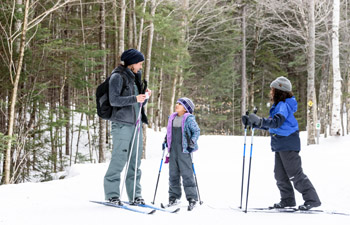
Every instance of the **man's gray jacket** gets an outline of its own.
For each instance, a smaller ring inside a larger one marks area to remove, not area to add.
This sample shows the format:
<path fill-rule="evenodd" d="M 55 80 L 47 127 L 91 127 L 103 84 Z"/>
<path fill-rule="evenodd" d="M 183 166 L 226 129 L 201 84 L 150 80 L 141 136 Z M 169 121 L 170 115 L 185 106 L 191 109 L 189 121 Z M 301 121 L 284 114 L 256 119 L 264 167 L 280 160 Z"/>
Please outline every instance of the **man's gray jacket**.
<path fill-rule="evenodd" d="M 113 70 L 111 77 L 109 81 L 109 99 L 110 103 L 113 108 L 112 115 L 109 121 L 116 122 L 133 125 L 136 123 L 136 119 L 135 110 L 133 106 L 137 101 L 134 88 L 136 83 L 139 93 L 144 94 L 147 87 L 147 81 L 141 81 L 141 72 L 135 74 L 128 68 L 121 66 L 119 66 Z M 141 113 L 142 121 L 147 124 L 148 123 L 146 115 L 145 115 L 143 106 L 148 102 L 146 100 L 143 104 Z"/>

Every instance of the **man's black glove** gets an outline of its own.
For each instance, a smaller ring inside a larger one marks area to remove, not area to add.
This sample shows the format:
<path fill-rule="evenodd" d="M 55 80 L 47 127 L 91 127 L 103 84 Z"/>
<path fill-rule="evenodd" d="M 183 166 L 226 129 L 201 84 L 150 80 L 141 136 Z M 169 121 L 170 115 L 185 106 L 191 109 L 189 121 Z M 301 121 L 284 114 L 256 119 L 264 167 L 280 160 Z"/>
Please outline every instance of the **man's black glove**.
<path fill-rule="evenodd" d="M 249 123 L 252 124 L 253 127 L 256 127 L 260 128 L 262 125 L 262 118 L 253 113 L 252 112 L 249 116 Z"/>
<path fill-rule="evenodd" d="M 249 116 L 247 115 L 242 115 L 242 122 L 245 127 L 246 128 L 249 124 Z"/>

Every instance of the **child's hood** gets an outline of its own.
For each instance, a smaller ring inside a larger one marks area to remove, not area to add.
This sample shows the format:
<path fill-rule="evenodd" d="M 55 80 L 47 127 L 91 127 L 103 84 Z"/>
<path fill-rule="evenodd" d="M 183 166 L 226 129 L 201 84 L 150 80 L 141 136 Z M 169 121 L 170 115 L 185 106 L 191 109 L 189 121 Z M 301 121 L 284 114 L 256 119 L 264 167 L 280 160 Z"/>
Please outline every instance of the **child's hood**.
<path fill-rule="evenodd" d="M 297 111 L 298 105 L 298 104 L 294 96 L 290 98 L 287 98 L 285 101 L 287 105 L 288 105 L 292 112 L 293 113 L 295 113 Z"/>

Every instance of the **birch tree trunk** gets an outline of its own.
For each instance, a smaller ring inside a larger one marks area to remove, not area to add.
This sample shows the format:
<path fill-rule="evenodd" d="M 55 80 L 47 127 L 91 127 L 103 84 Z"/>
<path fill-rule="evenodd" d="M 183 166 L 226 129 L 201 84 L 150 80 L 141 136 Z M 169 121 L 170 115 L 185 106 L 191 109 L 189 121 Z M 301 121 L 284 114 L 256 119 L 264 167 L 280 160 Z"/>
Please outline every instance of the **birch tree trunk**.
<path fill-rule="evenodd" d="M 152 50 L 154 31 L 154 25 L 153 20 L 155 15 L 156 7 L 156 0 L 151 0 L 150 8 L 151 12 L 151 16 L 150 20 L 148 38 L 147 46 L 146 59 L 146 65 L 145 72 L 144 76 L 147 81 L 150 81 L 150 77 L 151 59 Z M 146 143 L 147 137 L 147 126 L 144 126 L 143 133 L 143 157 L 145 160 L 146 152 L 146 147 L 147 141 Z M 151 113 L 149 122 L 150 127 L 152 127 L 153 123 L 153 116 Z M 147 116 L 147 107 L 145 107 L 145 112 Z"/>
<path fill-rule="evenodd" d="M 171 99 L 169 111 L 169 116 L 174 110 L 175 101 L 176 95 L 176 91 L 178 71 L 178 66 L 176 66 L 174 78 L 172 89 L 171 95 Z"/>
<path fill-rule="evenodd" d="M 340 0 L 333 0 L 333 7 L 332 30 L 332 53 L 333 75 L 333 93 L 332 114 L 331 135 L 340 135 L 341 129 L 341 94 L 342 96 L 341 89 L 341 81 L 342 81 L 340 72 L 339 57 L 339 33 L 340 11 Z"/>
<path fill-rule="evenodd" d="M 118 57 L 118 63 L 116 64 L 119 64 L 121 55 L 124 51 L 124 47 L 125 31 L 125 15 L 126 7 L 125 0 L 120 0 L 120 9 L 119 26 L 119 42 Z"/>
<path fill-rule="evenodd" d="M 183 0 L 182 2 L 182 6 L 181 6 L 183 11 L 182 15 L 181 30 L 181 43 L 182 43 L 186 46 L 186 50 L 188 45 L 186 39 L 188 27 L 188 19 L 187 17 L 189 5 L 189 0 Z M 180 69 L 178 81 L 179 81 L 178 90 L 178 95 L 179 97 L 183 97 L 182 94 L 182 88 L 184 79 L 183 68 L 181 67 Z M 181 58 L 182 60 L 182 57 Z"/>
<path fill-rule="evenodd" d="M 131 0 L 130 3 L 130 7 L 128 9 L 128 49 L 134 48 L 133 47 L 133 36 L 134 38 L 133 30 L 134 32 L 133 23 L 133 5 Z"/>
<path fill-rule="evenodd" d="M 136 2 L 135 0 L 131 0 L 132 8 L 132 12 L 133 28 L 133 35 L 134 33 L 133 42 L 133 48 L 137 48 L 137 28 L 136 11 Z"/>
<path fill-rule="evenodd" d="M 113 31 L 114 36 L 113 40 L 114 50 L 114 67 L 117 67 L 119 62 L 119 55 L 118 38 L 118 24 L 117 19 L 118 21 L 117 14 L 117 5 L 116 0 L 113 0 L 112 6 L 113 18 Z"/>
<path fill-rule="evenodd" d="M 156 116 L 157 114 L 156 120 L 155 120 L 157 124 L 155 127 L 159 126 L 158 127 L 158 130 L 161 131 L 162 121 L 162 116 L 163 112 L 162 107 L 162 98 L 163 92 L 162 94 L 163 84 L 163 72 L 164 60 L 162 59 L 161 63 L 161 67 L 159 73 L 158 84 L 159 90 L 158 88 L 157 103 L 157 111 Z M 164 36 L 163 43 L 163 47 L 165 50 L 165 45 L 166 39 Z M 163 54 L 163 58 L 165 57 L 165 53 L 163 50 L 162 56 Z"/>
<path fill-rule="evenodd" d="M 24 53 L 26 41 L 26 35 L 28 24 L 28 22 L 29 0 L 25 0 L 25 4 L 23 22 L 21 40 L 20 44 L 19 57 L 16 73 L 11 96 L 11 100 L 9 120 L 8 131 L 8 137 L 9 137 L 6 150 L 5 163 L 5 169 L 4 173 L 5 179 L 4 181 L 6 185 L 10 183 L 11 155 L 12 140 L 14 124 L 15 116 L 15 103 L 16 105 L 18 86 L 20 77 L 23 63 Z"/>
<path fill-rule="evenodd" d="M 104 0 L 101 0 L 100 9 L 100 50 L 104 51 L 102 59 L 102 64 L 103 62 L 102 69 L 101 80 L 107 79 L 106 78 L 106 74 L 107 66 L 105 50 L 106 50 L 106 44 L 105 23 L 105 4 Z M 99 119 L 99 157 L 98 162 L 100 163 L 105 162 L 105 156 L 104 152 L 106 147 L 106 121 L 100 118 Z M 90 150 L 90 158 L 92 153 Z"/>
<path fill-rule="evenodd" d="M 345 100 L 347 117 L 347 121 L 346 134 L 348 135 L 350 132 L 350 62 L 350 53 L 348 53 L 348 57 L 347 60 L 348 64 L 347 65 L 346 76 L 347 84 L 345 84 L 346 86 L 346 90 L 345 95 L 346 93 Z M 348 14 L 346 13 L 345 18 L 345 31 L 347 35 L 347 39 L 349 43 L 350 41 L 350 36 L 348 26 Z M 348 12 L 348 0 L 346 0 L 345 3 L 345 12 L 347 12 Z"/>
<path fill-rule="evenodd" d="M 307 143 L 308 145 L 316 143 L 315 138 L 316 115 L 317 103 L 316 105 L 315 82 L 315 21 L 314 10 L 315 4 L 314 0 L 310 0 L 308 3 L 309 13 L 309 21 L 308 27 L 309 33 L 307 41 L 307 71 L 308 75 L 307 88 L 307 130 L 308 134 Z"/>
<path fill-rule="evenodd" d="M 148 39 L 147 45 L 146 60 L 146 66 L 144 76 L 147 81 L 149 81 L 151 64 L 151 60 L 152 48 L 154 32 L 154 25 L 153 20 L 155 15 L 156 7 L 156 0 L 151 0 L 151 6 L 150 4 L 151 10 L 151 17 L 149 26 Z"/>
<path fill-rule="evenodd" d="M 140 25 L 139 34 L 137 48 L 138 51 L 141 51 L 141 47 L 143 34 L 144 18 L 145 13 L 146 9 L 146 7 L 148 0 L 144 0 L 142 11 L 142 15 L 140 21 Z"/>
<path fill-rule="evenodd" d="M 347 96 L 348 96 L 346 101 L 347 115 L 347 132 L 345 133 L 349 134 L 350 132 L 350 96 L 349 98 L 350 94 L 350 71 L 348 71 L 347 78 Z"/>
<path fill-rule="evenodd" d="M 321 79 L 319 95 L 319 100 L 318 109 L 319 107 L 318 114 L 319 112 L 318 117 L 320 121 L 321 127 L 320 134 L 325 133 L 326 136 L 326 127 L 327 122 L 326 117 L 328 109 L 328 84 L 330 57 L 327 55 L 325 60 L 322 66 Z"/>

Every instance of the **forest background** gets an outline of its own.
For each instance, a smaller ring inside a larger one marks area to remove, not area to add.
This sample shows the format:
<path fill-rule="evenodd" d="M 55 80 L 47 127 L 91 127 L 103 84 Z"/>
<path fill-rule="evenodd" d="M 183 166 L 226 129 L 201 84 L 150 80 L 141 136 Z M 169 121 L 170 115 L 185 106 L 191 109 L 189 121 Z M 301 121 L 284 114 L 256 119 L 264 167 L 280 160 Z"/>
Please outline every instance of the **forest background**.
<path fill-rule="evenodd" d="M 308 131 L 308 144 L 316 144 L 317 130 L 325 136 L 350 134 L 350 31 L 349 10 L 350 4 L 347 0 L 138 0 L 1 0 L 0 5 L 0 170 L 1 184 L 52 180 L 52 174 L 63 170 L 74 163 L 104 163 L 111 150 L 110 124 L 96 115 L 95 95 L 96 88 L 120 62 L 120 55 L 125 49 L 134 48 L 144 53 L 146 59 L 143 70 L 143 75 L 153 93 L 147 107 L 150 128 L 158 130 L 166 126 L 168 115 L 172 112 L 177 98 L 185 96 L 191 98 L 196 106 L 194 114 L 203 134 L 242 135 L 241 115 L 257 106 L 259 115 L 267 117 L 270 108 L 269 83 L 279 76 L 286 76 L 293 83 L 293 92 L 299 104 L 296 116 L 301 131 Z M 82 135 L 87 135 L 86 152 L 81 151 L 79 144 Z M 266 131 L 259 131 L 257 135 L 267 135 Z"/>

